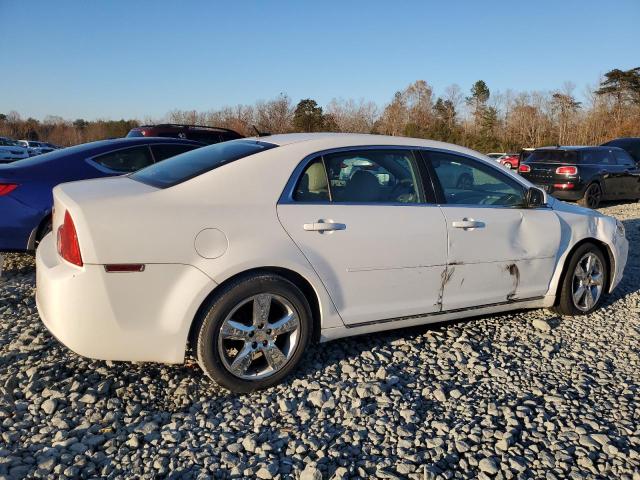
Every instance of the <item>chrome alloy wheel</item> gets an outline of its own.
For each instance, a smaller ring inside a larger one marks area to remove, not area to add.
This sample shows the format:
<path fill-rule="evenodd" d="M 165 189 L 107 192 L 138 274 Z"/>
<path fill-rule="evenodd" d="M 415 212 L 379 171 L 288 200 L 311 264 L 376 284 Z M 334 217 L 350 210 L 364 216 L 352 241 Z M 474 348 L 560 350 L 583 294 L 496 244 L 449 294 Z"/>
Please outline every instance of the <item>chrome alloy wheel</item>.
<path fill-rule="evenodd" d="M 573 275 L 572 290 L 572 297 L 575 307 L 584 312 L 589 311 L 599 300 L 603 290 L 604 272 L 602 263 L 598 257 L 593 253 L 589 252 L 582 257 L 577 264 Z"/>
<path fill-rule="evenodd" d="M 300 334 L 300 322 L 297 312 L 289 301 L 278 295 L 264 293 L 247 298 L 236 305 L 226 317 L 222 324 L 218 337 L 218 351 L 225 368 L 235 376 L 245 380 L 255 380 L 267 378 L 282 369 L 295 352 Z"/>

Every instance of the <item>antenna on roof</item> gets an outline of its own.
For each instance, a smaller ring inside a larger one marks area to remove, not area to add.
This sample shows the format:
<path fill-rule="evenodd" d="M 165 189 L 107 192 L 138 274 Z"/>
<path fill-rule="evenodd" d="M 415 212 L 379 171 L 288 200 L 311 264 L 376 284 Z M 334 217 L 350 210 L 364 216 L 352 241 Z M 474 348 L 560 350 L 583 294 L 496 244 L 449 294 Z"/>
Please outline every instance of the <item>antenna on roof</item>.
<path fill-rule="evenodd" d="M 252 125 L 252 127 L 255 132 L 257 137 L 260 137 L 272 135 L 268 132 L 263 132 L 259 131 L 257 127 L 254 125 Z"/>

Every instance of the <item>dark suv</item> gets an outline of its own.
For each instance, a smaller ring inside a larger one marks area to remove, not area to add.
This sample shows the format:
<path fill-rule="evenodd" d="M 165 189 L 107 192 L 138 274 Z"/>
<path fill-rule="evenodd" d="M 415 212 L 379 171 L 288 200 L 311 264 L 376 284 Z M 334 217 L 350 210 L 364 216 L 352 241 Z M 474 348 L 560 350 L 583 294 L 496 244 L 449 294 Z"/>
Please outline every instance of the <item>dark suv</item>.
<path fill-rule="evenodd" d="M 180 138 L 192 140 L 207 144 L 213 144 L 235 139 L 244 138 L 242 135 L 232 130 L 218 127 L 176 124 L 160 124 L 156 125 L 145 125 L 131 129 L 126 137 L 163 137 Z"/>
<path fill-rule="evenodd" d="M 536 149 L 519 168 L 519 173 L 525 178 L 561 200 L 570 200 L 591 208 L 597 208 L 602 200 L 640 199 L 640 168 L 631 156 L 622 148 L 598 146 L 600 147 L 548 147 Z"/>

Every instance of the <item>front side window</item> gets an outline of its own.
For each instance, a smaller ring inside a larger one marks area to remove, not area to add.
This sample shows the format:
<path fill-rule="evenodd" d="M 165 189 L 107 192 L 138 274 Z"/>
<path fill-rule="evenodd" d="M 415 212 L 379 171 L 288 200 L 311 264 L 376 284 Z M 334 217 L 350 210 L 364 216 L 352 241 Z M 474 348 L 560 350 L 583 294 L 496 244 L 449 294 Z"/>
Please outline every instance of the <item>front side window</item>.
<path fill-rule="evenodd" d="M 524 200 L 525 188 L 513 179 L 495 169 L 476 161 L 458 155 L 436 152 L 430 152 L 428 155 L 442 189 L 447 204 L 480 205 L 508 207 L 523 206 Z"/>
<path fill-rule="evenodd" d="M 147 146 L 139 146 L 131 148 L 124 149 L 94 157 L 92 161 L 106 168 L 117 172 L 126 173 L 134 172 L 150 165 L 154 163 Z"/>

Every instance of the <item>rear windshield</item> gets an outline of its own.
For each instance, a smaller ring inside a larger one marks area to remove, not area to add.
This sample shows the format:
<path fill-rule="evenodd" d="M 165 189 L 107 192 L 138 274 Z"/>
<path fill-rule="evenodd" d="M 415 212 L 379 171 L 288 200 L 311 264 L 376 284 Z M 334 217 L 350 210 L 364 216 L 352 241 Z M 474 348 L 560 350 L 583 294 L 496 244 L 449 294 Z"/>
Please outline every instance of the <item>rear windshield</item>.
<path fill-rule="evenodd" d="M 576 151 L 558 150 L 535 150 L 526 161 L 528 163 L 570 163 L 575 164 L 578 160 L 578 156 Z"/>
<path fill-rule="evenodd" d="M 130 178 L 158 188 L 167 188 L 195 177 L 221 166 L 242 158 L 276 147 L 276 145 L 264 142 L 245 140 L 238 140 L 220 143 L 190 151 L 170 158 L 159 163 L 154 164 L 131 175 Z"/>

